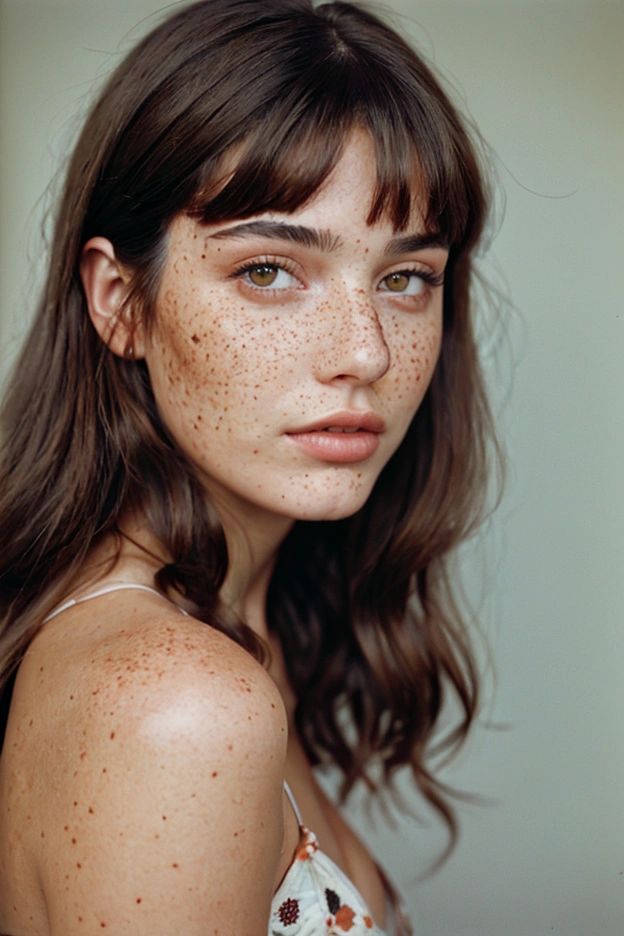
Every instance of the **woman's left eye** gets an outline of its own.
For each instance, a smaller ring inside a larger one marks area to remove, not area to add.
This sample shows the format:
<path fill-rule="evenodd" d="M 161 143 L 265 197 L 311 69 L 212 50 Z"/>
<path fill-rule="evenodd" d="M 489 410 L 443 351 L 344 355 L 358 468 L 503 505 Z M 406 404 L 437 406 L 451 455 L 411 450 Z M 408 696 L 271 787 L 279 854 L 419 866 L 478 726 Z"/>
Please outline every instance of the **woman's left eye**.
<path fill-rule="evenodd" d="M 422 294 L 426 289 L 428 278 L 427 274 L 419 273 L 412 271 L 396 271 L 383 278 L 380 285 L 382 290 L 396 294 L 412 296 Z"/>
<path fill-rule="evenodd" d="M 284 289 L 296 287 L 299 283 L 295 276 L 276 264 L 268 263 L 260 263 L 251 265 L 237 271 L 236 275 L 243 278 L 251 285 L 256 288 L 265 289 Z"/>

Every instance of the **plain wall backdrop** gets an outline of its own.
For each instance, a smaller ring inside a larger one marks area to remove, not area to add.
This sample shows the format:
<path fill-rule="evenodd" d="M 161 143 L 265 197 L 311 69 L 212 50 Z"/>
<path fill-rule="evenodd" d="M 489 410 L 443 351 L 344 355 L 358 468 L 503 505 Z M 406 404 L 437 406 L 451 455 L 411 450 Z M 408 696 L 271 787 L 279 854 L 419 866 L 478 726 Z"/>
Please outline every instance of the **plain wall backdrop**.
<path fill-rule="evenodd" d="M 482 581 L 479 554 L 489 558 L 483 618 L 496 666 L 496 680 L 486 679 L 487 702 L 472 740 L 446 776 L 453 784 L 488 797 L 487 804 L 459 806 L 463 831 L 456 851 L 441 871 L 423 882 L 416 881 L 444 844 L 443 831 L 433 822 L 406 821 L 389 832 L 378 817 L 373 830 L 356 802 L 352 811 L 359 828 L 404 890 L 419 936 L 618 936 L 624 932 L 624 497 L 624 306 L 620 274 L 624 253 L 623 199 L 624 125 L 624 3 L 583 0 L 392 0 L 395 21 L 435 63 L 492 148 L 507 208 L 484 271 L 507 292 L 506 323 L 496 365 L 489 349 L 487 363 L 511 468 L 502 506 L 466 567 L 470 590 L 478 594 Z M 84 107 L 95 82 L 155 19 L 160 0 L 0 0 L 0 379 L 4 376 L 29 319 L 41 256 L 38 232 L 42 193 L 73 138 L 76 111 Z"/>

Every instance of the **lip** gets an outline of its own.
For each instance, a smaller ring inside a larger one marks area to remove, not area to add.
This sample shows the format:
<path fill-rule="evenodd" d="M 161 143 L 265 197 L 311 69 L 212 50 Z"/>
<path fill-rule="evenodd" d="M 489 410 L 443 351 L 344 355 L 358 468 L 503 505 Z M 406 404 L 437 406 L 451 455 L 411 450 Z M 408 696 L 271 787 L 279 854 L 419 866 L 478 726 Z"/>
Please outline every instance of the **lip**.
<path fill-rule="evenodd" d="M 319 431 L 333 427 L 356 429 L 377 434 L 382 433 L 386 428 L 384 420 L 375 413 L 368 411 L 350 411 L 343 410 L 334 413 L 298 428 L 286 431 L 288 435 L 296 435 Z"/>
<path fill-rule="evenodd" d="M 320 461 L 345 464 L 365 461 L 375 453 L 379 445 L 379 434 L 385 430 L 385 423 L 380 417 L 371 412 L 341 411 L 297 429 L 286 433 L 287 437 L 310 457 Z M 325 431 L 331 427 L 350 429 L 349 433 L 336 433 Z"/>

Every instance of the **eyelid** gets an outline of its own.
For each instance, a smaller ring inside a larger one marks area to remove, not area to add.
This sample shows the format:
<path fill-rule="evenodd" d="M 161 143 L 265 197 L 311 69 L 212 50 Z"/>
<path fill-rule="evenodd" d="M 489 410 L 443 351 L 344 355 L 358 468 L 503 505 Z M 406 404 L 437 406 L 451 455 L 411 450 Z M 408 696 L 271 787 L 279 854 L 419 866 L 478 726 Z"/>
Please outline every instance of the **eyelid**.
<path fill-rule="evenodd" d="M 242 279 L 244 275 L 255 268 L 263 266 L 270 266 L 283 271 L 299 281 L 300 287 L 291 287 L 296 288 L 304 287 L 303 279 L 299 265 L 289 258 L 265 254 L 253 257 L 240 263 L 236 267 L 228 276 L 229 279 Z M 248 282 L 248 286 L 260 292 L 270 292 L 271 286 L 260 287 Z M 285 287 L 274 291 L 279 292 L 285 291 Z"/>
<path fill-rule="evenodd" d="M 415 266 L 408 263 L 402 266 L 398 266 L 389 270 L 384 271 L 383 275 L 379 278 L 378 287 L 389 277 L 395 274 L 400 274 L 408 276 L 414 276 L 423 280 L 429 286 L 434 287 L 443 286 L 445 278 L 445 271 L 444 269 L 437 273 L 429 267 L 424 268 L 417 265 Z"/>

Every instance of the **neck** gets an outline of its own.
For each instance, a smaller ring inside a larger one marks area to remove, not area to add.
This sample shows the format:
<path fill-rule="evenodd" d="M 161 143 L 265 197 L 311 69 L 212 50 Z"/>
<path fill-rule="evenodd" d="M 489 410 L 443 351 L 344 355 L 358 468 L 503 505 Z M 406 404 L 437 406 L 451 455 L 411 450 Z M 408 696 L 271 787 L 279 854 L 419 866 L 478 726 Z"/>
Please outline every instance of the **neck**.
<path fill-rule="evenodd" d="M 253 509 L 233 513 L 216 505 L 222 522 L 228 547 L 229 563 L 227 576 L 221 590 L 221 598 L 226 605 L 231 608 L 264 640 L 268 639 L 265 609 L 267 591 L 276 561 L 278 548 L 292 527 L 293 519 Z"/>
<path fill-rule="evenodd" d="M 228 572 L 220 593 L 221 600 L 242 619 L 264 640 L 268 639 L 265 609 L 267 591 L 276 560 L 279 546 L 293 525 L 292 519 L 257 509 L 251 506 L 236 504 L 236 510 L 212 497 L 224 530 L 228 551 Z M 126 517 L 120 527 L 127 538 L 122 548 L 124 564 L 134 567 L 137 563 L 150 569 L 152 576 L 159 566 L 172 560 L 149 527 L 144 518 L 131 514 Z M 110 548 L 97 557 L 97 568 L 111 558 Z"/>

